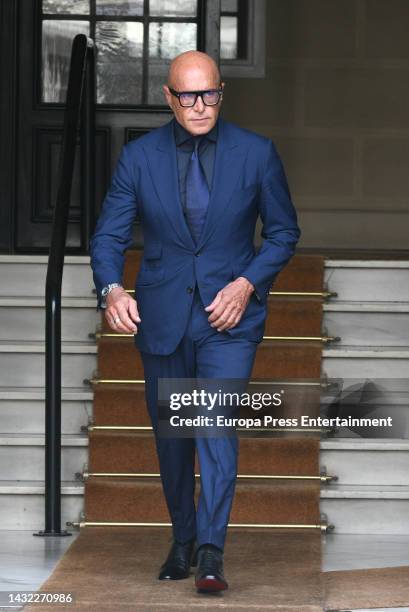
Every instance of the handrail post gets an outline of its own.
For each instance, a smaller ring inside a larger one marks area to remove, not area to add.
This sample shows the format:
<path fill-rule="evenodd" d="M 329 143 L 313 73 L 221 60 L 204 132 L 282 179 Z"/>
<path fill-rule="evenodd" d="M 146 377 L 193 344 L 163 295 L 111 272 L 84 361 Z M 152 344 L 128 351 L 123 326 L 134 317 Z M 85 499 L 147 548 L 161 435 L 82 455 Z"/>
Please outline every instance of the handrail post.
<path fill-rule="evenodd" d="M 94 46 L 89 46 L 87 56 L 87 69 L 85 75 L 84 93 L 81 108 L 80 146 L 81 150 L 81 213 L 82 217 L 81 232 L 81 244 L 83 249 L 88 253 L 90 239 L 94 229 L 95 221 L 95 111 L 95 73 Z"/>
<path fill-rule="evenodd" d="M 48 262 L 45 293 L 46 318 L 45 351 L 45 529 L 33 534 L 40 536 L 67 536 L 72 534 L 65 530 L 61 530 L 61 299 L 64 256 L 78 130 L 81 120 L 91 121 L 83 151 L 87 155 L 94 157 L 92 147 L 94 126 L 93 117 L 93 108 L 94 92 L 89 90 L 85 96 L 84 88 L 94 87 L 93 65 L 90 76 L 86 78 L 87 71 L 93 63 L 93 41 L 82 34 L 78 34 L 73 41 L 64 119 L 64 126 L 59 169 L 58 189 L 53 219 L 51 243 Z M 87 195 L 83 203 L 83 220 L 88 232 L 90 228 L 89 209 L 93 203 L 93 188 L 95 180 L 93 175 L 82 176 L 87 186 L 82 188 Z M 89 172 L 94 172 L 93 158 L 87 167 Z M 81 136 L 85 135 L 85 127 L 82 125 Z M 86 101 L 87 110 L 82 112 Z"/>

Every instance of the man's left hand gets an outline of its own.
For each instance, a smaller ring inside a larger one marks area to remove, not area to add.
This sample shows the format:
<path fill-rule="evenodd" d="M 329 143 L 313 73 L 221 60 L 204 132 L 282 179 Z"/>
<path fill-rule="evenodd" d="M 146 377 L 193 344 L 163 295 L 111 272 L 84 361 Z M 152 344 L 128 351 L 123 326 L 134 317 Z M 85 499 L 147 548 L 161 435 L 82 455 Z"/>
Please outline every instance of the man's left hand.
<path fill-rule="evenodd" d="M 251 294 L 254 290 L 253 284 L 244 277 L 239 277 L 231 282 L 218 292 L 214 300 L 204 309 L 212 314 L 207 318 L 212 327 L 216 327 L 218 332 L 235 327 L 241 319 L 250 299 Z"/>

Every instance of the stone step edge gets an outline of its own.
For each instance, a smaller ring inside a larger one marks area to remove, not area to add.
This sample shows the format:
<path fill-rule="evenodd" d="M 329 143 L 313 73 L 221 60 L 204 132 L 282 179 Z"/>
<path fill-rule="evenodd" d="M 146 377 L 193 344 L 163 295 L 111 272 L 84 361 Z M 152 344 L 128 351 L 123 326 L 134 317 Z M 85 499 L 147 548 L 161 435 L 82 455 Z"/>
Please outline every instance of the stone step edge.
<path fill-rule="evenodd" d="M 370 301 L 335 300 L 323 303 L 323 312 L 344 312 L 387 313 L 409 313 L 409 302 L 405 301 Z M 13 296 L 0 296 L 0 308 L 40 308 L 45 310 L 45 301 L 43 296 Z M 86 296 L 70 296 L 62 297 L 62 308 L 83 308 L 96 310 L 96 296 L 92 297 L 91 288 L 90 291 L 90 297 Z"/>
<path fill-rule="evenodd" d="M 350 259 L 325 259 L 324 266 L 326 268 L 373 268 L 371 269 L 384 268 L 409 269 L 409 260 L 385 260 L 367 259 L 369 260 L 358 259 L 354 260 Z"/>
<path fill-rule="evenodd" d="M 390 259 L 385 260 L 377 259 L 346 259 L 324 258 L 324 268 L 403 268 L 409 269 L 409 261 L 397 259 L 398 260 Z M 4 254 L 0 256 L 0 264 L 12 264 L 16 263 L 33 264 L 48 264 L 48 255 L 6 255 Z M 69 265 L 73 264 L 86 265 L 90 265 L 90 259 L 89 255 L 65 255 L 64 263 Z"/>
<path fill-rule="evenodd" d="M 324 357 L 351 358 L 379 358 L 402 359 L 409 359 L 409 346 L 366 346 L 344 345 L 340 347 L 334 344 L 327 348 L 323 348 L 322 355 Z M 17 342 L 9 341 L 0 341 L 0 353 L 45 353 L 45 346 L 44 342 L 38 341 L 21 341 Z M 95 341 L 62 341 L 62 354 L 96 354 L 98 351 L 98 347 Z M 263 343 L 275 341 L 263 341 Z M 129 340 L 132 339 L 130 335 Z"/>
<path fill-rule="evenodd" d="M 0 446 L 38 446 L 45 447 L 45 435 L 42 433 L 19 434 L 21 433 L 0 433 Z M 83 433 L 79 433 L 77 434 L 61 434 L 61 446 L 66 447 L 88 446 L 88 435 Z"/>
<path fill-rule="evenodd" d="M 340 439 L 328 439 L 320 441 L 320 450 L 329 450 L 378 451 L 382 452 L 389 451 L 409 451 L 409 439 L 389 439 L 381 438 L 377 439 L 359 438 L 344 438 Z M 0 446 L 45 446 L 45 435 L 42 433 L 0 433 Z M 88 435 L 83 433 L 73 433 L 67 434 L 61 433 L 61 445 L 67 447 L 88 446 Z M 133 433 L 140 437 L 151 436 L 152 431 L 136 431 L 122 430 L 115 433 Z M 108 430 L 95 430 L 104 432 Z"/>
<path fill-rule="evenodd" d="M 361 312 L 378 314 L 379 313 L 409 313 L 409 301 L 372 301 L 332 300 L 334 301 L 327 302 L 323 304 L 323 312 L 355 312 L 359 313 Z"/>
<path fill-rule="evenodd" d="M 43 387 L 22 387 L 18 388 L 14 387 L 4 387 L 0 386 L 0 401 L 26 401 L 30 403 L 38 401 L 45 402 L 45 391 Z M 94 391 L 88 387 L 77 388 L 73 387 L 62 387 L 62 402 L 80 402 L 82 401 L 93 402 L 94 398 Z M 376 403 L 386 407 L 408 406 L 409 402 L 409 397 L 408 392 L 401 391 L 393 393 L 392 401 L 386 402 L 385 400 Z M 327 408 L 328 404 L 332 404 L 333 399 L 322 397 L 320 403 L 323 408 Z M 138 389 L 144 391 L 144 386 L 142 383 Z M 0 415 L 1 413 L 1 404 L 0 406 Z"/>
<path fill-rule="evenodd" d="M 320 499 L 387 499 L 392 500 L 409 499 L 409 485 L 404 486 L 400 485 L 331 485 L 327 487 L 321 486 Z M 0 481 L 0 495 L 21 495 L 28 494 L 43 495 L 45 491 L 44 481 L 3 481 Z M 83 495 L 85 488 L 84 482 L 78 481 L 62 481 L 61 486 L 61 491 L 62 495 Z"/>
<path fill-rule="evenodd" d="M 45 402 L 45 391 L 44 387 L 10 387 L 0 386 L 0 400 L 21 400 L 25 401 L 34 400 L 39 400 Z M 62 387 L 62 401 L 93 401 L 94 395 L 93 391 L 88 388 Z M 0 414 L 1 412 L 1 406 L 0 408 Z"/>
<path fill-rule="evenodd" d="M 388 499 L 395 500 L 402 499 L 409 500 L 409 485 L 387 485 L 337 484 L 332 484 L 321 488 L 320 497 L 322 499 Z"/>
<path fill-rule="evenodd" d="M 338 346 L 334 344 L 326 348 L 323 348 L 322 355 L 323 358 L 357 358 L 402 359 L 409 359 L 409 346 L 378 346 L 346 345 Z"/>
<path fill-rule="evenodd" d="M 0 264 L 4 263 L 5 264 L 23 263 L 26 264 L 48 264 L 48 255 L 0 255 Z M 64 264 L 71 264 L 90 265 L 90 256 L 86 255 L 66 255 L 64 259 Z"/>
<path fill-rule="evenodd" d="M 5 296 L 0 296 L 0 308 L 12 307 L 15 308 L 41 308 L 45 310 L 45 301 L 44 296 Z M 97 301 L 95 296 L 93 297 L 90 288 L 90 296 L 62 296 L 62 308 L 92 308 L 96 310 Z"/>
<path fill-rule="evenodd" d="M 338 451 L 342 450 L 363 451 L 409 451 L 409 439 L 367 438 L 343 438 L 320 440 L 320 450 L 325 451 Z"/>
<path fill-rule="evenodd" d="M 31 354 L 36 353 L 45 353 L 45 343 L 41 341 L 31 340 L 25 341 L 0 341 L 0 353 L 27 353 Z M 94 340 L 90 341 L 69 341 L 65 340 L 61 342 L 62 348 L 62 353 L 69 354 L 82 354 L 86 353 L 93 354 L 97 353 L 98 348 Z"/>

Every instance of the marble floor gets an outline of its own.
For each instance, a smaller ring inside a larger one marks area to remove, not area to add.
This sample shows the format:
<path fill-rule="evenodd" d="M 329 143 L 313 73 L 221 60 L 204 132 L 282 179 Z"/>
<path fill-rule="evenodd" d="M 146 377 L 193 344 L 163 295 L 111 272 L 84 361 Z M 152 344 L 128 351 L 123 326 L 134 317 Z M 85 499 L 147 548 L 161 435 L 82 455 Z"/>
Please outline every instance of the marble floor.
<path fill-rule="evenodd" d="M 338 534 L 330 533 L 322 537 L 322 571 L 346 570 L 351 569 L 363 569 L 409 565 L 409 535 L 380 535 Z"/>
<path fill-rule="evenodd" d="M 0 530 L 0 591 L 3 598 L 0 602 L 0 610 L 11 609 L 5 606 L 4 593 L 10 591 L 36 591 L 51 573 L 60 558 L 78 535 L 78 531 L 72 529 L 72 536 L 66 537 L 44 537 L 33 536 L 33 531 L 22 531 Z M 323 571 L 385 567 L 404 565 L 409 565 L 409 536 L 389 536 L 326 534 L 322 540 Z M 409 612 L 409 607 L 389 608 L 388 612 L 394 610 L 401 612 Z M 378 607 L 376 612 L 383 612 Z"/>

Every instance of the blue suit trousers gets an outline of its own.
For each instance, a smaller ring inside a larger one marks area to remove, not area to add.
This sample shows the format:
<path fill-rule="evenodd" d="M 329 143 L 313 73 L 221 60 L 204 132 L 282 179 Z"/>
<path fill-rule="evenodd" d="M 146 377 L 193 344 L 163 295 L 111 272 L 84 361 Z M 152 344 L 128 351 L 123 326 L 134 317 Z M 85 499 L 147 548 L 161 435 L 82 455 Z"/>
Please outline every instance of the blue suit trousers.
<path fill-rule="evenodd" d="M 223 550 L 236 483 L 239 443 L 237 434 L 219 437 L 165 437 L 158 435 L 158 378 L 220 378 L 241 379 L 245 389 L 251 376 L 258 343 L 242 338 L 231 337 L 227 332 L 219 332 L 211 326 L 208 320 L 210 313 L 206 312 L 196 285 L 187 326 L 184 334 L 175 351 L 167 356 L 140 351 L 144 369 L 146 401 L 154 432 L 163 490 L 171 519 L 174 538 L 183 543 L 196 537 L 198 545 L 211 543 Z M 195 481 L 194 466 L 196 448 L 200 467 L 200 492 L 197 511 L 195 505 Z"/>

